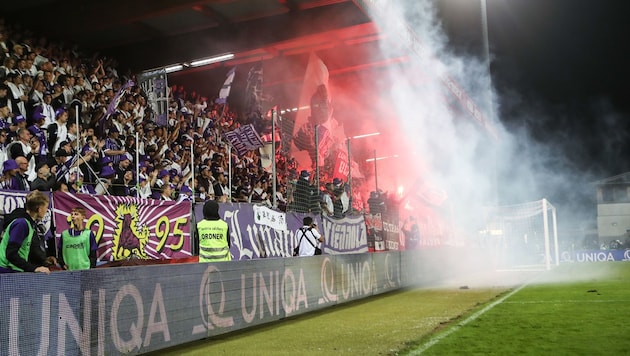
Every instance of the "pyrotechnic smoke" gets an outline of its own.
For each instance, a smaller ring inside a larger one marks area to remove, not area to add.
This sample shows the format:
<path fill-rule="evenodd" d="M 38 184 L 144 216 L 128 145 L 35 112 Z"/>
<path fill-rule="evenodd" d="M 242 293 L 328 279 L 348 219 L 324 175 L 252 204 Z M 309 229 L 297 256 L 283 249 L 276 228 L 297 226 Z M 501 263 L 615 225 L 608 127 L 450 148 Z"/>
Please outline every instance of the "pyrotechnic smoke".
<path fill-rule="evenodd" d="M 583 174 L 576 177 L 577 169 L 570 162 L 547 146 L 534 143 L 522 126 L 513 126 L 509 132 L 502 126 L 501 103 L 519 96 L 503 97 L 493 90 L 487 63 L 483 61 L 481 53 L 477 56 L 459 56 L 450 47 L 432 0 L 376 2 L 384 5 L 375 7 L 375 19 L 385 36 L 380 48 L 388 56 L 396 56 L 405 50 L 409 61 L 403 65 L 387 67 L 390 86 L 386 91 L 397 121 L 386 123 L 388 128 L 378 148 L 399 153 L 400 160 L 379 163 L 378 183 L 383 190 L 394 191 L 399 186 L 414 190 L 410 196 L 417 195 L 422 187 L 445 192 L 448 197 L 440 206 L 430 207 L 441 215 L 445 227 L 443 236 L 436 236 L 442 243 L 484 248 L 497 247 L 496 253 L 510 252 L 497 259 L 500 264 L 521 263 L 539 264 L 544 260 L 531 257 L 544 254 L 541 236 L 527 232 L 483 242 L 489 236 L 480 236 L 479 231 L 488 229 L 484 207 L 505 204 L 517 204 L 547 199 L 554 205 L 553 199 L 561 191 L 565 200 L 555 205 L 562 209 L 557 216 L 571 221 L 558 222 L 560 226 L 566 228 L 575 222 L 575 231 L 586 228 L 584 217 L 594 210 L 588 206 L 590 192 L 583 190 L 594 188 L 584 183 L 593 178 Z M 444 83 L 451 79 L 456 82 L 482 112 L 492 129 L 488 130 L 472 116 L 466 106 Z M 410 50 L 408 36 L 399 30 L 402 20 L 408 27 L 420 49 L 415 56 Z M 544 113 L 533 111 L 522 113 L 521 123 Z M 409 201 L 411 215 L 423 203 L 421 198 Z"/>

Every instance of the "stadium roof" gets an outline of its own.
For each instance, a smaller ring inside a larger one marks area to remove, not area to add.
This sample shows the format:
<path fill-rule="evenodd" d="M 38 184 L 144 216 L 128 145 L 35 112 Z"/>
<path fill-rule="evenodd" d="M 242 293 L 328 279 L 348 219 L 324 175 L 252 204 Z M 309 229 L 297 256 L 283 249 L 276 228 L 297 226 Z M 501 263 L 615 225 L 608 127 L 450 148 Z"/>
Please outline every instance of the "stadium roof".
<path fill-rule="evenodd" d="M 228 69 L 238 64 L 241 75 L 257 61 L 264 61 L 266 91 L 280 105 L 295 106 L 295 93 L 299 93 L 310 52 L 315 52 L 327 67 L 331 77 L 343 76 L 343 82 L 366 83 L 374 82 L 380 72 L 394 63 L 408 60 L 405 53 L 385 55 L 380 51 L 379 43 L 384 37 L 357 2 L 350 0 L 119 0 L 97 1 L 73 0 L 23 0 L 3 3 L 3 16 L 13 23 L 19 23 L 36 34 L 78 45 L 88 53 L 101 52 L 119 60 L 119 68 L 129 68 L 136 72 L 190 61 L 226 53 L 234 53 L 233 60 L 196 68 L 190 68 L 169 75 L 169 81 L 203 92 L 213 92 L 219 88 Z M 362 95 L 363 102 L 373 102 L 378 93 Z M 206 83 L 207 88 L 199 88 L 199 82 Z"/>
<path fill-rule="evenodd" d="M 381 65 L 390 59 L 379 57 L 377 41 L 379 37 L 378 31 L 364 11 L 352 0 L 120 0 L 98 1 L 70 0 L 21 0 L 3 4 L 4 16 L 36 33 L 78 44 L 83 48 L 113 55 L 124 65 L 137 71 L 211 56 L 229 52 L 235 54 L 235 60 L 222 66 L 290 56 L 306 56 L 311 51 L 316 51 L 331 72 L 358 70 L 368 67 Z"/>

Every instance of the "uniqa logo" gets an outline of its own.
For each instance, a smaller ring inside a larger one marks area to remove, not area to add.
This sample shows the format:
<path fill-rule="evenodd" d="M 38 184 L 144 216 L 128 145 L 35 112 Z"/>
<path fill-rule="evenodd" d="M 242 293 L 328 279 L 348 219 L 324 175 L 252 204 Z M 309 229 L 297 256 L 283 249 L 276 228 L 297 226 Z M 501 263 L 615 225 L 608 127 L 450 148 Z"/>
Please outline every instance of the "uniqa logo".
<path fill-rule="evenodd" d="M 614 255 L 610 252 L 606 253 L 606 252 L 601 251 L 599 252 L 594 252 L 588 253 L 586 252 L 577 254 L 577 261 L 580 262 L 594 262 L 611 261 L 615 261 Z"/>
<path fill-rule="evenodd" d="M 223 317 L 226 299 L 225 291 L 221 276 L 221 271 L 216 266 L 210 265 L 204 273 L 201 282 L 199 292 L 199 302 L 200 314 L 204 325 L 196 325 L 193 329 L 193 334 L 203 333 L 216 327 L 224 328 L 234 326 L 234 321 L 233 317 Z M 215 311 L 211 295 L 215 296 L 219 294 L 213 291 L 220 289 L 220 299 L 217 311 Z M 216 281 L 213 281 L 213 276 L 217 276 Z"/>

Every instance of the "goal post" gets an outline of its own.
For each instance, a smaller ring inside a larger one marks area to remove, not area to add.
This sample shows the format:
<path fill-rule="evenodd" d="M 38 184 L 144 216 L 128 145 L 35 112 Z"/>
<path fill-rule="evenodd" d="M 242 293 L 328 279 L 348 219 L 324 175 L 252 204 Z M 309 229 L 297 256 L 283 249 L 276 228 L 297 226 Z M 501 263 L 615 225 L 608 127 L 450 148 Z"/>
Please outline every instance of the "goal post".
<path fill-rule="evenodd" d="M 487 249 L 498 268 L 534 268 L 543 267 L 547 270 L 551 269 L 552 264 L 559 265 L 559 255 L 556 208 L 546 199 L 518 204 L 486 207 L 485 228 L 479 232 L 480 245 Z"/>

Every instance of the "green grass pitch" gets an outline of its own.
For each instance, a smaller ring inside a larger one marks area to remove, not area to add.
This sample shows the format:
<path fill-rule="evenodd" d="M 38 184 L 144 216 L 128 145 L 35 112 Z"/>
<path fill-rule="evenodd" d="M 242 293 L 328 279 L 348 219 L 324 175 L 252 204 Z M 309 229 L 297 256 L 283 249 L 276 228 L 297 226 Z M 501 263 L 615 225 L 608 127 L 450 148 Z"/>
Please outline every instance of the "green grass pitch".
<path fill-rule="evenodd" d="M 547 272 L 525 271 L 504 271 L 486 275 L 464 276 L 440 286 L 424 287 L 399 291 L 258 327 L 161 351 L 155 354 L 166 355 L 322 355 L 337 354 L 360 355 L 617 355 L 630 354 L 630 262 L 606 262 L 600 263 L 566 264 Z"/>

